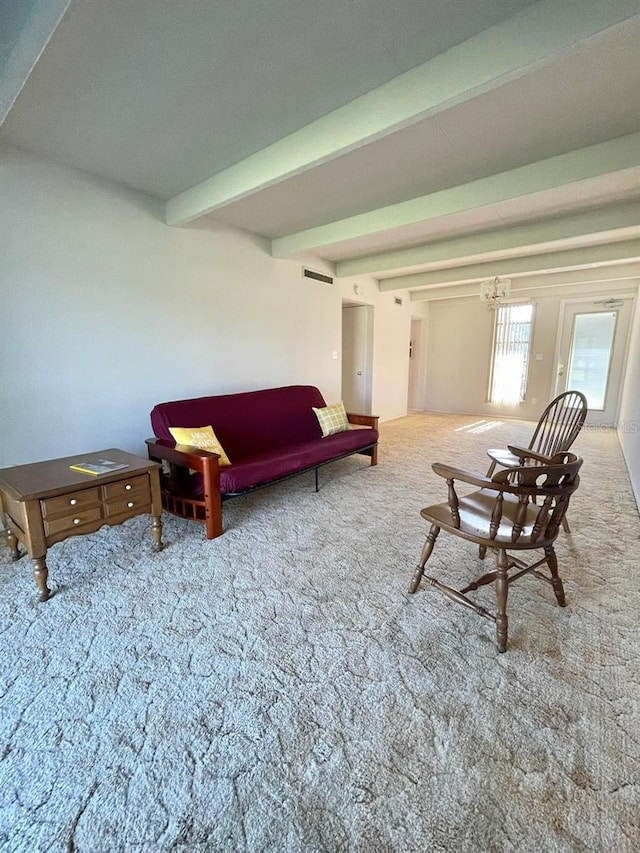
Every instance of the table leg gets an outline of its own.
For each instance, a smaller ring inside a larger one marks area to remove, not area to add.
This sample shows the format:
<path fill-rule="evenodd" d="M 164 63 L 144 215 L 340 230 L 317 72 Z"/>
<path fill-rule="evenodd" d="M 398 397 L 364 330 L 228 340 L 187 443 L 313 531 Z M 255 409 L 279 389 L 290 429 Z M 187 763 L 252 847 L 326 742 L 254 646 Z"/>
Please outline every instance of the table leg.
<path fill-rule="evenodd" d="M 48 600 L 51 594 L 51 590 L 47 587 L 48 570 L 45 556 L 40 557 L 33 557 L 32 561 L 34 568 L 34 578 L 39 591 L 39 600 L 43 602 Z"/>
<path fill-rule="evenodd" d="M 10 554 L 12 561 L 16 561 L 20 558 L 21 554 L 18 547 L 18 542 L 17 538 L 10 528 L 7 527 L 6 532 L 6 538 L 7 544 L 10 550 Z"/>
<path fill-rule="evenodd" d="M 152 534 L 154 541 L 154 551 L 160 551 L 164 548 L 162 541 L 162 523 L 160 515 L 154 515 L 152 518 Z"/>

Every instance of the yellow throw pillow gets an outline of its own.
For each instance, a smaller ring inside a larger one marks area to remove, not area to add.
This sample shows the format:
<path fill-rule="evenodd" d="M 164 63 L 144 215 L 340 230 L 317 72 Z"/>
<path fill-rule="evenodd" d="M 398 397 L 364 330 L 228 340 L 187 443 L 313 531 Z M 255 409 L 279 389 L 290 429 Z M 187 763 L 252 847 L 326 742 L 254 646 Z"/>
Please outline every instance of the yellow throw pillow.
<path fill-rule="evenodd" d="M 230 465 L 231 463 L 215 434 L 211 426 L 192 428 L 169 427 L 169 431 L 177 444 L 190 446 L 216 453 L 220 455 L 219 465 Z"/>
<path fill-rule="evenodd" d="M 324 437 L 337 433 L 348 431 L 350 427 L 343 401 L 321 408 L 312 407 L 317 417 Z"/>

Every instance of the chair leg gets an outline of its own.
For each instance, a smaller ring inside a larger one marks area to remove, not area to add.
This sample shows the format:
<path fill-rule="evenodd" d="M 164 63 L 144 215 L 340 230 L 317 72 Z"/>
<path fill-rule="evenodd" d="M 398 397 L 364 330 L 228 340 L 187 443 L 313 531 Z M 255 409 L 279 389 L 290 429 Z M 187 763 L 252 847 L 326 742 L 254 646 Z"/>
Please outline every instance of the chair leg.
<path fill-rule="evenodd" d="M 498 649 L 501 653 L 506 651 L 508 630 L 508 622 L 506 611 L 508 592 L 508 572 L 509 562 L 506 551 L 501 548 L 497 554 L 497 567 L 496 588 L 497 606 L 498 612 L 496 618 L 497 641 Z"/>
<path fill-rule="evenodd" d="M 409 588 L 409 593 L 414 593 L 418 588 L 423 577 L 425 565 L 431 554 L 437 537 L 441 529 L 436 524 L 432 524 L 428 534 L 424 545 L 419 563 L 414 572 Z"/>
<path fill-rule="evenodd" d="M 558 574 L 557 559 L 553 546 L 549 546 L 545 551 L 546 561 L 551 573 L 551 583 L 559 606 L 564 607 L 566 606 L 565 594 L 562 581 Z"/>
<path fill-rule="evenodd" d="M 565 514 L 562 520 L 562 526 L 565 533 L 571 533 L 570 527 L 567 519 Z"/>
<path fill-rule="evenodd" d="M 491 477 L 492 476 L 497 464 L 495 460 L 492 460 L 492 461 L 487 471 L 486 475 L 487 477 Z"/>
<path fill-rule="evenodd" d="M 484 560 L 486 555 L 487 547 L 483 545 L 479 545 L 479 559 Z"/>

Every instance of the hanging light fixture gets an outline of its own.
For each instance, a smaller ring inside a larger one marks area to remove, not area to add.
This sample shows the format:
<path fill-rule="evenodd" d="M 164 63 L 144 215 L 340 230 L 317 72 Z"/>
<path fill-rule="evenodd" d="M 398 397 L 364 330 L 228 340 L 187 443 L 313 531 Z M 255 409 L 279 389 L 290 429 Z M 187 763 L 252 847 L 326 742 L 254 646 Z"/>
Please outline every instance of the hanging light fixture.
<path fill-rule="evenodd" d="M 501 278 L 497 276 L 494 278 L 481 282 L 480 287 L 480 297 L 481 301 L 486 302 L 489 307 L 495 307 L 509 296 L 511 280 L 507 278 Z"/>

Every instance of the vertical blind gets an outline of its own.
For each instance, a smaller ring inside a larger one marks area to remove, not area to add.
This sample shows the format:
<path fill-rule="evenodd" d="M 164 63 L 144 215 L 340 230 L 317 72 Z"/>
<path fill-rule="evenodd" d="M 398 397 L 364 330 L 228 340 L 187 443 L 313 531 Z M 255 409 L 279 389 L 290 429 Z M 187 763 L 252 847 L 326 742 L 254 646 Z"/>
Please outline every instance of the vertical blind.
<path fill-rule="evenodd" d="M 496 311 L 490 394 L 489 398 L 492 403 L 519 403 L 524 399 L 527 383 L 533 307 L 531 303 L 500 305 Z"/>

